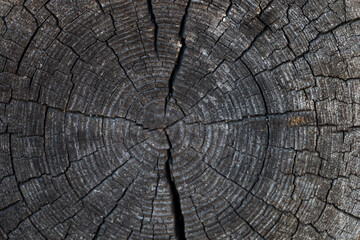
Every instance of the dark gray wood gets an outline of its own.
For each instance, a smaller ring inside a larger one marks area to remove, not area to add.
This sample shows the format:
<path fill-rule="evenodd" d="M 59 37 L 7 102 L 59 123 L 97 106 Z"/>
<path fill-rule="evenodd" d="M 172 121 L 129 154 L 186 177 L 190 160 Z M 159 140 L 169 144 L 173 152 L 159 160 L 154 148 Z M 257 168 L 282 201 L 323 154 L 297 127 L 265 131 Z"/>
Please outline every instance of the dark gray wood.
<path fill-rule="evenodd" d="M 0 239 L 207 239 L 360 239 L 360 0 L 67 0 L 0 0 Z"/>

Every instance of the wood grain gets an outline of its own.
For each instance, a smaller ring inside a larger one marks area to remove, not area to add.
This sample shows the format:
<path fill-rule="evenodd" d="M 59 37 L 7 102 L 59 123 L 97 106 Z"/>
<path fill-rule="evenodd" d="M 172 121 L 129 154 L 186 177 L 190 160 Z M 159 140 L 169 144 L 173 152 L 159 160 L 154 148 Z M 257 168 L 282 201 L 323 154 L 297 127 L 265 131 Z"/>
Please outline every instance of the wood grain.
<path fill-rule="evenodd" d="M 47 239 L 344 239 L 359 239 L 360 223 L 360 0 L 57 0 L 0 0 L 0 239 L 32 240 Z"/>

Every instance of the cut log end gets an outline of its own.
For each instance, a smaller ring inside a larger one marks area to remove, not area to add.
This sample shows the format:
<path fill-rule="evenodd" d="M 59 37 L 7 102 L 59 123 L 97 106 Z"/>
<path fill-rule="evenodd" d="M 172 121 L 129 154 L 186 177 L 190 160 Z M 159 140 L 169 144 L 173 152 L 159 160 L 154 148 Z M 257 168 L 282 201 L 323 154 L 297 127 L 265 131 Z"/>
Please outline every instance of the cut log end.
<path fill-rule="evenodd" d="M 359 239 L 360 231 L 360 55 L 360 2 L 356 0 L 335 1 L 315 0 L 304 1 L 280 0 L 195 0 L 134 0 L 22 1 L 12 0 L 0 2 L 0 239 L 224 239 Z"/>

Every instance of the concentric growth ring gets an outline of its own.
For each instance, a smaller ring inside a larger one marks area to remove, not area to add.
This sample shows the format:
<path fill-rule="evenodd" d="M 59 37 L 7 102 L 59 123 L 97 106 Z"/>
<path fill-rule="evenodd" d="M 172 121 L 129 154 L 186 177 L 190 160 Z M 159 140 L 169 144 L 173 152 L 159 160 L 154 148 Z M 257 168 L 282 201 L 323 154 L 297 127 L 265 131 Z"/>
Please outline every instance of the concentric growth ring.
<path fill-rule="evenodd" d="M 360 235 L 360 162 L 359 158 L 360 94 L 360 6 L 358 1 L 292 0 L 232 0 L 228 1 L 178 0 L 48 0 L 5 0 L 0 5 L 0 239 L 267 239 L 358 239 Z"/>

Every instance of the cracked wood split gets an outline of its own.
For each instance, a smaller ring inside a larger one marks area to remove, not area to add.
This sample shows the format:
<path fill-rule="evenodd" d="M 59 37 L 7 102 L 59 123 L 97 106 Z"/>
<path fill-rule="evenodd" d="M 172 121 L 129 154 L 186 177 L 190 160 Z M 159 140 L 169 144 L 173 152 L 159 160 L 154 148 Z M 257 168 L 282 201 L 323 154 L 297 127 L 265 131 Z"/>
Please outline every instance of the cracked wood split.
<path fill-rule="evenodd" d="M 185 29 L 186 20 L 188 16 L 188 10 L 190 6 L 192 0 L 188 0 L 183 17 L 182 18 L 178 35 L 180 39 L 181 46 L 174 66 L 169 79 L 168 85 L 168 89 L 169 89 L 167 97 L 165 99 L 165 109 L 164 111 L 166 115 L 166 113 L 168 102 L 172 99 L 174 90 L 173 87 L 175 81 L 179 70 L 181 66 L 186 48 L 186 44 L 184 36 L 183 36 Z"/>
<path fill-rule="evenodd" d="M 311 1 L 283 3 L 279 0 L 259 1 L 143 1 L 93 0 L 83 4 L 78 1 L 68 1 L 60 5 L 55 0 L 48 0 L 43 3 L 4 1 L 0 13 L 0 191 L 4 193 L 0 203 L 0 236 L 5 239 L 119 239 L 201 239 L 357 239 L 360 221 L 355 194 L 360 178 L 358 165 L 359 103 L 358 89 L 360 72 L 356 64 L 360 31 L 358 8 L 353 1 Z M 135 178 L 139 169 L 144 170 Z"/>

